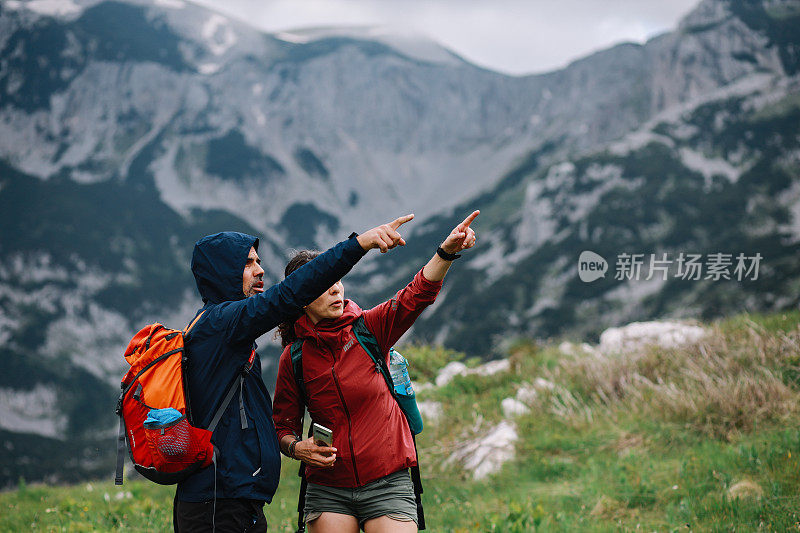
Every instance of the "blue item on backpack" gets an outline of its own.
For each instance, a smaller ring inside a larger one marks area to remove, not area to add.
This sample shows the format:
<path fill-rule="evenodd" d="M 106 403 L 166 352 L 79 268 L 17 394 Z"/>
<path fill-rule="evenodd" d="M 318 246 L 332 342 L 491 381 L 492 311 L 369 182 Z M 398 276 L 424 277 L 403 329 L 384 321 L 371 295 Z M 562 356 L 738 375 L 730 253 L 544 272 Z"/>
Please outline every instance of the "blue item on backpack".
<path fill-rule="evenodd" d="M 166 408 L 162 409 L 152 409 L 148 412 L 148 416 L 143 425 L 146 428 L 154 429 L 167 426 L 181 419 L 184 415 L 178 410 L 174 408 Z"/>

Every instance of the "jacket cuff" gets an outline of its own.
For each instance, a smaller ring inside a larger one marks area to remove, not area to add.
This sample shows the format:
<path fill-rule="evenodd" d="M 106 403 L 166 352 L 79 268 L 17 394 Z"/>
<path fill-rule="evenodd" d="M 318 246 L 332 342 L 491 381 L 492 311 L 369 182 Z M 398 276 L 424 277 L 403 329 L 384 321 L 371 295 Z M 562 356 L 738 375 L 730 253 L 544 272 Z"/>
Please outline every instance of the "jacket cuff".
<path fill-rule="evenodd" d="M 290 435 L 295 436 L 296 434 L 292 431 L 288 429 L 276 429 L 276 433 L 278 438 L 278 442 L 280 442 L 285 436 Z M 301 435 L 296 435 L 299 436 L 303 436 Z"/>
<path fill-rule="evenodd" d="M 356 233 L 353 233 L 345 242 L 345 247 L 343 251 L 345 257 L 347 257 L 354 264 L 360 259 L 367 253 L 361 246 L 358 242 Z"/>
<path fill-rule="evenodd" d="M 419 270 L 414 279 L 414 283 L 419 287 L 421 292 L 436 294 L 438 293 L 443 285 L 443 280 L 435 281 L 431 281 L 426 278 L 423 273 L 424 267 Z"/>

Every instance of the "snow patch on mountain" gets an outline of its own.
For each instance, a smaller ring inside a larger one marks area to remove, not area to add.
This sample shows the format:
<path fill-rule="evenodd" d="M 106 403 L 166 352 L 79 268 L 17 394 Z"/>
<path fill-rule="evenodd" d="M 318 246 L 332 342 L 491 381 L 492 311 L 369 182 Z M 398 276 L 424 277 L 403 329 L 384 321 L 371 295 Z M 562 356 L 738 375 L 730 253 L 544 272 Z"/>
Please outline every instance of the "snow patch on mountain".
<path fill-rule="evenodd" d="M 348 38 L 382 43 L 411 58 L 426 62 L 458 66 L 465 64 L 459 57 L 431 39 L 421 34 L 404 29 L 385 26 L 351 26 L 349 27 L 326 27 L 302 29 L 282 32 L 273 35 L 278 39 L 297 44 L 305 44 L 323 39 L 336 38 Z"/>

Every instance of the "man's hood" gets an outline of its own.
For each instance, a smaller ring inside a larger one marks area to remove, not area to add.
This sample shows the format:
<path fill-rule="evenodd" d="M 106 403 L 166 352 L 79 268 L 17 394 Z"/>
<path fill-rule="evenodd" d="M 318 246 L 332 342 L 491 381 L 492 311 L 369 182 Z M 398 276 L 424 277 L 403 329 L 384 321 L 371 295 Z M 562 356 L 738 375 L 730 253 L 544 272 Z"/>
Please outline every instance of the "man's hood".
<path fill-rule="evenodd" d="M 199 292 L 205 303 L 218 303 L 243 299 L 243 273 L 251 247 L 258 249 L 259 239 L 247 234 L 236 232 L 221 232 L 204 237 L 195 244 L 191 266 Z"/>

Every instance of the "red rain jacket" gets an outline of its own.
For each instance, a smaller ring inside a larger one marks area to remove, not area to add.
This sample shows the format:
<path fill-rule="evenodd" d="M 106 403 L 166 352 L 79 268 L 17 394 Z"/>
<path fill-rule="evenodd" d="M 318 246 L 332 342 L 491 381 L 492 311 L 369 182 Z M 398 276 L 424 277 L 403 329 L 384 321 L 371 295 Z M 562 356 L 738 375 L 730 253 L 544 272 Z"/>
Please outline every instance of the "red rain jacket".
<path fill-rule="evenodd" d="M 304 315 L 296 321 L 295 330 L 299 338 L 303 339 L 303 372 L 312 420 L 333 430 L 333 445 L 339 451 L 333 468 L 305 467 L 308 482 L 337 487 L 358 487 L 402 469 L 416 465 L 414 444 L 405 416 L 391 395 L 382 374 L 376 371 L 374 363 L 358 342 L 352 330 L 352 323 L 363 313 L 367 327 L 374 335 L 385 354 L 410 327 L 423 310 L 435 300 L 443 282 L 428 281 L 420 270 L 409 285 L 398 292 L 394 298 L 366 311 L 350 300 L 346 300 L 343 315 L 337 319 L 323 319 L 315 325 Z M 289 346 L 280 357 L 273 409 L 273 417 L 279 440 L 285 435 L 301 435 L 302 400 L 294 376 Z"/>

